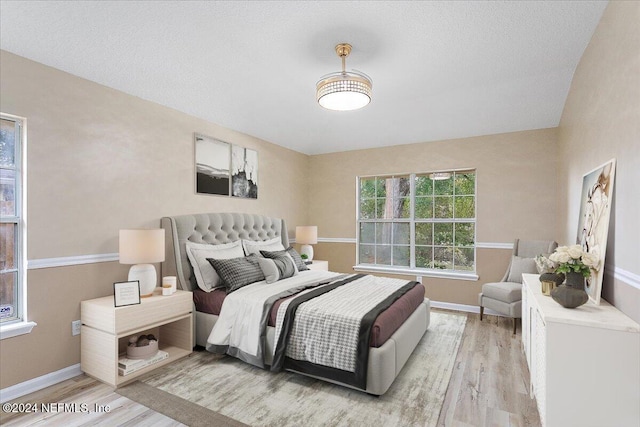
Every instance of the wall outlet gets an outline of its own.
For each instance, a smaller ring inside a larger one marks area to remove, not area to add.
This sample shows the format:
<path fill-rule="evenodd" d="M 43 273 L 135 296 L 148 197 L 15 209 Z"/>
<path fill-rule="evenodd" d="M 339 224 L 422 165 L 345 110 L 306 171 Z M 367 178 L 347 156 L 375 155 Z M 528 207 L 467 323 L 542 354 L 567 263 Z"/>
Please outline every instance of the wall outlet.
<path fill-rule="evenodd" d="M 75 320 L 77 321 L 72 321 L 71 324 L 72 336 L 76 336 L 80 334 L 81 332 L 81 320 Z"/>

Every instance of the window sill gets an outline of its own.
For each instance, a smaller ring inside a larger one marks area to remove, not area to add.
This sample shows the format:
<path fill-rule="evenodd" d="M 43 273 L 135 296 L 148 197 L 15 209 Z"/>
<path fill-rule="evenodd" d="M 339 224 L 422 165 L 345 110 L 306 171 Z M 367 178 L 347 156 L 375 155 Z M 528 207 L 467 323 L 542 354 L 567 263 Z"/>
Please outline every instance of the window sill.
<path fill-rule="evenodd" d="M 353 270 L 361 272 L 378 272 L 394 274 L 400 274 L 426 277 L 473 281 L 477 281 L 479 277 L 476 273 L 472 272 L 464 273 L 466 272 L 452 272 L 438 271 L 423 269 L 404 267 L 399 267 L 368 265 L 357 265 L 353 267 Z"/>
<path fill-rule="evenodd" d="M 18 322 L 0 326 L 0 340 L 17 336 L 30 333 L 35 326 L 37 326 L 37 323 L 28 321 L 21 321 L 23 322 Z"/>

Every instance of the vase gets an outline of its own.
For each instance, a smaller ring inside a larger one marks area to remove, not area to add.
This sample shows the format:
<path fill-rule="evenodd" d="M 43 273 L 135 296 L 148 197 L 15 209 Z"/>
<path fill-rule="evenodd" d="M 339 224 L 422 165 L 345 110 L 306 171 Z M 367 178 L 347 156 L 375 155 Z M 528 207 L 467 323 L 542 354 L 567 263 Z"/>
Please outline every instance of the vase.
<path fill-rule="evenodd" d="M 582 274 L 574 272 L 570 272 L 566 274 L 565 283 L 557 287 L 551 291 L 551 297 L 562 306 L 566 308 L 576 308 L 586 303 L 589 299 L 588 295 L 584 289 L 584 283 L 585 279 Z"/>
<path fill-rule="evenodd" d="M 559 273 L 547 272 L 546 273 L 542 273 L 540 276 L 540 281 L 554 282 L 556 286 L 557 286 L 561 285 L 564 281 L 565 280 L 565 276 L 563 273 Z"/>
<path fill-rule="evenodd" d="M 550 296 L 550 292 L 558 286 L 562 284 L 565 278 L 564 274 L 562 273 L 545 272 L 545 273 L 540 274 L 541 291 L 544 296 Z"/>

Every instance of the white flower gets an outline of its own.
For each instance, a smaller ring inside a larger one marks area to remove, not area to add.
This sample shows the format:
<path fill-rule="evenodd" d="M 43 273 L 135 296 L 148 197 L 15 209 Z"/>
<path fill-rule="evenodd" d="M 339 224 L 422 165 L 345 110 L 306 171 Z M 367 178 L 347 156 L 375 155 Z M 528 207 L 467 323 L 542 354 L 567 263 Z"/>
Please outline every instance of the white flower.
<path fill-rule="evenodd" d="M 568 247 L 566 246 L 558 246 L 555 252 L 559 253 L 566 252 L 568 251 Z"/>
<path fill-rule="evenodd" d="M 585 253 L 582 258 L 583 263 L 588 267 L 589 267 L 597 271 L 599 266 L 600 260 L 598 254 L 595 252 L 591 252 L 589 253 Z"/>
<path fill-rule="evenodd" d="M 568 262 L 572 259 L 568 252 L 564 251 L 562 252 L 557 252 L 557 251 L 550 255 L 549 259 L 554 262 L 559 264 Z"/>
<path fill-rule="evenodd" d="M 582 248 L 581 245 L 573 245 L 569 247 L 567 251 L 570 257 L 574 259 L 580 259 L 583 255 L 584 253 Z"/>

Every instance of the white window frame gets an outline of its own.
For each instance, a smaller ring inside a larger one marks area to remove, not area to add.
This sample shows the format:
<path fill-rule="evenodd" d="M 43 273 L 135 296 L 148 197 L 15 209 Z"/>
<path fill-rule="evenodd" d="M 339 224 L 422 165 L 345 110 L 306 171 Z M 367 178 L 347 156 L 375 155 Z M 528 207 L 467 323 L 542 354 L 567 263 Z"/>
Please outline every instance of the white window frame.
<path fill-rule="evenodd" d="M 364 175 L 356 177 L 356 265 L 352 268 L 356 271 L 401 274 L 430 277 L 477 281 L 479 277 L 477 272 L 477 171 L 474 167 L 447 170 L 423 172 Z M 360 222 L 371 222 L 360 218 L 360 180 L 368 178 L 391 177 L 400 177 L 409 175 L 410 181 L 410 211 L 409 218 L 402 218 L 397 221 L 391 220 L 378 220 L 372 222 L 408 222 L 410 226 L 410 266 L 381 265 L 360 263 Z M 415 267 L 415 224 L 424 222 L 436 223 L 441 222 L 474 222 L 474 271 L 425 268 Z M 465 218 L 458 221 L 454 218 L 425 220 L 421 219 L 415 219 L 414 209 L 415 199 L 415 176 L 442 172 L 449 173 L 460 172 L 473 171 L 475 176 L 474 189 L 474 218 Z"/>
<path fill-rule="evenodd" d="M 26 258 L 27 250 L 27 228 L 26 224 L 27 200 L 26 194 L 27 182 L 27 125 L 26 118 L 4 113 L 0 113 L 2 119 L 15 122 L 20 132 L 17 142 L 19 145 L 16 150 L 15 166 L 13 168 L 16 172 L 16 189 L 15 193 L 16 199 L 16 217 L 2 217 L 0 221 L 4 223 L 13 223 L 17 224 L 18 237 L 16 239 L 17 251 L 16 249 L 17 294 L 16 315 L 14 319 L 0 323 L 0 340 L 24 334 L 30 333 L 36 323 L 28 320 L 27 301 L 27 262 Z"/>

